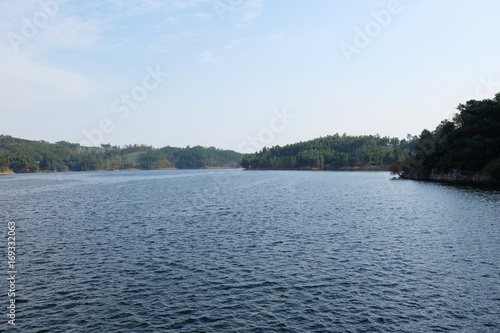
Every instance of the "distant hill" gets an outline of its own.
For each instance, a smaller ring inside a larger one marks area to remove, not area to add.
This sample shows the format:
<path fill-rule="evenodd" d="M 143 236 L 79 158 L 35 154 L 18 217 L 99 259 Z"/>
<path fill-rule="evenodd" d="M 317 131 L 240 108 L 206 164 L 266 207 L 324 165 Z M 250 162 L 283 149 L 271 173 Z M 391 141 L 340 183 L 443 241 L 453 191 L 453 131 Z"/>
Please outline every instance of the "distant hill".
<path fill-rule="evenodd" d="M 257 153 L 245 156 L 242 161 L 242 166 L 247 169 L 313 170 L 343 170 L 372 169 L 387 170 L 390 164 L 399 160 L 413 148 L 416 137 L 409 136 L 401 141 L 397 138 L 381 137 L 377 135 L 361 136 L 351 136 L 335 134 L 330 136 L 322 137 L 313 140 L 287 145 L 282 147 L 278 146 L 263 149 Z"/>
<path fill-rule="evenodd" d="M 244 155 L 233 151 L 201 146 L 178 148 L 168 146 L 158 149 L 143 145 L 131 145 L 121 148 L 116 146 L 86 147 L 63 141 L 52 144 L 44 141 L 32 141 L 0 135 L 0 173 L 16 172 L 81 171 L 91 170 L 187 168 L 225 168 L 242 166 L 249 170 L 389 170 L 403 178 L 411 179 L 465 181 L 500 181 L 500 92 L 495 98 L 480 101 L 472 100 L 458 106 L 459 113 L 451 120 L 445 120 L 432 132 L 424 130 L 419 137 L 409 135 L 403 140 L 375 135 L 353 136 L 337 134 L 283 146 L 266 147 L 257 153 Z"/>
<path fill-rule="evenodd" d="M 140 145 L 130 145 L 122 148 L 105 144 L 100 147 L 83 147 L 78 144 L 62 141 L 55 143 L 27 140 L 4 135 L 0 135 L 0 172 L 3 173 L 11 171 L 15 173 L 34 172 L 104 170 L 126 169 L 195 168 L 225 168 L 238 167 L 244 155 L 230 150 L 223 150 L 212 147 L 207 148 L 199 146 L 182 148 L 167 147 L 156 149 L 150 146 Z"/>

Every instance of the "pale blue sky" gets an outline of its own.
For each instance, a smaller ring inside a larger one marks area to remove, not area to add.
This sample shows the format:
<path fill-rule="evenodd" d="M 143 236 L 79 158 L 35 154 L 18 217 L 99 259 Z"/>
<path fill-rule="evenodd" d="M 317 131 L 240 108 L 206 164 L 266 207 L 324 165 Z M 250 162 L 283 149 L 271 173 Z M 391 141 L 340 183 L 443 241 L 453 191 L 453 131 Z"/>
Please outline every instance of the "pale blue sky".
<path fill-rule="evenodd" d="M 0 134 L 52 142 L 63 140 L 82 143 L 109 143 L 119 145 L 142 143 L 157 147 L 195 145 L 212 146 L 249 152 L 265 146 L 281 145 L 336 133 L 369 134 L 404 137 L 407 133 L 418 134 L 425 128 L 432 129 L 460 103 L 472 98 L 489 98 L 500 91 L 499 1 L 493 0 L 467 1 L 394 0 L 386 1 L 361 1 L 209 0 L 135 0 L 71 1 L 67 0 L 15 1 L 0 0 L 0 99 Z M 155 79 L 150 73 L 158 71 Z"/>

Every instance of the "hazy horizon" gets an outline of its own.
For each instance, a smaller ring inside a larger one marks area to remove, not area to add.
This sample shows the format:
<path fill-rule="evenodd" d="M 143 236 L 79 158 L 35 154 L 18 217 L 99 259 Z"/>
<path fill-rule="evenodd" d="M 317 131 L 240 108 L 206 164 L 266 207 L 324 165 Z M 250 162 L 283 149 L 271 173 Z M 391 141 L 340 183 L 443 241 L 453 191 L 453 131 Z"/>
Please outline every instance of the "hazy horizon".
<path fill-rule="evenodd" d="M 316 1 L 312 3 L 254 0 L 132 1 L 128 0 L 76 3 L 58 0 L 44 0 L 18 3 L 0 2 L 1 23 L 0 92 L 4 106 L 1 112 L 0 133 L 30 140 L 66 141 L 89 145 L 108 143 L 112 145 L 144 144 L 159 147 L 211 146 L 248 153 L 264 146 L 284 145 L 334 134 L 375 135 L 404 138 L 409 133 L 417 136 L 424 129 L 434 129 L 442 119 L 450 117 L 457 105 L 471 99 L 492 98 L 500 89 L 500 65 L 497 60 L 500 47 L 494 41 L 500 25 L 496 17 L 500 3 L 489 0 L 473 3 L 466 1 L 359 1 L 355 3 L 336 1 Z"/>

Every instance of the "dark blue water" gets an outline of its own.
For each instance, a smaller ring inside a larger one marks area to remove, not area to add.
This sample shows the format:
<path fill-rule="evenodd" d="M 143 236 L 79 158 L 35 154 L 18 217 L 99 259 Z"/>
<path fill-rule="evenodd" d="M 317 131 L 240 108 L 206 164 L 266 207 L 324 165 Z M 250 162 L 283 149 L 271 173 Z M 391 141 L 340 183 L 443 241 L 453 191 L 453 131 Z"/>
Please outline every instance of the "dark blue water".
<path fill-rule="evenodd" d="M 194 170 L 190 171 L 153 171 L 10 175 L 0 177 L 0 222 L 6 248 L 7 221 L 15 221 L 17 234 L 16 329 L 21 332 L 388 332 L 500 332 L 500 192 L 409 181 L 390 181 L 389 173 L 325 172 L 246 172 L 238 170 Z M 6 310 L 8 285 L 5 281 L 0 299 Z M 2 314 L 1 330 L 9 328 L 6 315 Z M 6 255 L 2 259 L 2 275 L 6 276 Z"/>

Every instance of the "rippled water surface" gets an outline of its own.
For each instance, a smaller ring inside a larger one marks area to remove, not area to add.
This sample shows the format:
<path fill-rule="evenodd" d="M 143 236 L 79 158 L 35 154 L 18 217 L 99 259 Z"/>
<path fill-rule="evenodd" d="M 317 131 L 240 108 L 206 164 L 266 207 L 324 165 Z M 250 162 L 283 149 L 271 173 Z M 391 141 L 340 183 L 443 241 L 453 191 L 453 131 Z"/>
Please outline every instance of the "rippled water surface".
<path fill-rule="evenodd" d="M 500 332 L 500 192 L 411 181 L 390 181 L 389 173 L 323 172 L 291 172 L 224 170 L 152 171 L 9 175 L 0 177 L 0 220 L 6 248 L 7 221 L 15 221 L 17 234 L 16 329 L 22 332 L 403 332 Z M 6 306 L 8 285 L 5 281 L 2 304 Z M 0 330 L 9 327 L 4 313 Z M 6 258 L 2 258 L 3 270 L 6 276 Z"/>

